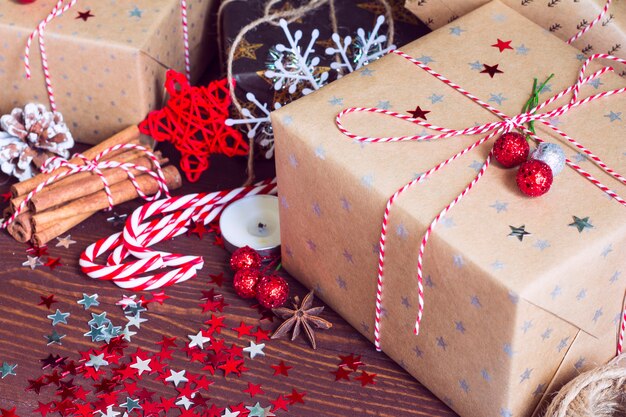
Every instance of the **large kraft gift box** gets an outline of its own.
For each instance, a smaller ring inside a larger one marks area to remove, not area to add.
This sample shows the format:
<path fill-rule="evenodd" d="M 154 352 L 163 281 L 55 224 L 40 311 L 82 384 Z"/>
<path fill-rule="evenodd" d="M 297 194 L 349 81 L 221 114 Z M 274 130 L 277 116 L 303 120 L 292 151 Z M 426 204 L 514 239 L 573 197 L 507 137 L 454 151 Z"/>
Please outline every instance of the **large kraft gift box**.
<path fill-rule="evenodd" d="M 563 40 L 568 40 L 592 22 L 602 12 L 607 0 L 576 0 L 572 1 L 550 0 L 541 1 L 527 0 L 503 0 L 504 3 L 530 19 Z M 607 14 L 583 36 L 573 42 L 574 46 L 588 55 L 596 53 L 607 53 L 626 59 L 626 0 L 613 0 Z M 436 29 L 473 10 L 487 3 L 490 0 L 406 0 L 406 7 L 410 10 L 432 29 Z"/>
<path fill-rule="evenodd" d="M 88 143 L 97 143 L 128 126 L 144 119 L 148 112 L 162 106 L 164 92 L 165 72 L 170 68 L 184 73 L 184 57 L 180 2 L 176 0 L 79 0 L 70 10 L 48 23 L 45 32 L 45 45 L 58 109 L 63 115 L 77 141 Z M 48 16 L 57 1 L 41 0 L 27 5 L 11 0 L 0 0 L 0 36 L 3 46 L 0 50 L 0 114 L 9 113 L 13 107 L 22 106 L 29 102 L 39 102 L 49 106 L 37 40 L 33 42 L 30 55 L 32 79 L 25 78 L 23 57 L 27 39 L 40 22 Z M 209 60 L 212 51 L 207 42 L 209 13 L 215 4 L 212 0 L 188 0 L 189 37 L 193 78 L 200 76 Z M 82 20 L 81 16 L 94 15 Z"/>
<path fill-rule="evenodd" d="M 485 143 L 401 196 L 392 207 L 386 253 L 381 349 L 464 417 L 522 417 L 531 415 L 549 395 L 574 376 L 614 357 L 620 312 L 626 288 L 626 209 L 569 167 L 558 175 L 549 193 L 536 199 L 523 196 L 515 184 L 516 170 L 506 170 L 494 163 L 474 188 L 442 220 L 433 233 L 425 252 L 425 308 L 420 335 L 412 334 L 418 307 L 416 264 L 421 240 L 432 219 L 474 179 L 494 142 Z M 334 119 L 344 107 L 381 107 L 406 114 L 420 105 L 434 125 L 459 129 L 499 120 L 492 114 L 400 56 L 392 53 L 367 67 L 273 113 L 284 266 L 368 338 L 373 340 L 379 235 L 386 201 L 399 187 L 478 140 L 477 136 L 434 141 L 359 144 L 339 132 Z M 577 51 L 500 2 L 493 2 L 401 49 L 512 117 L 519 114 L 531 91 L 534 77 L 544 80 L 550 73 L 556 74 L 539 98 L 541 102 L 576 82 L 581 64 Z M 626 172 L 625 116 L 626 96 L 614 95 L 587 104 L 551 121 L 596 153 L 618 172 Z M 345 117 L 345 126 L 360 135 L 377 137 L 428 133 L 417 125 L 380 114 L 356 113 Z M 573 147 L 562 143 L 567 156 L 623 196 L 624 186 L 595 167 Z M 582 88 L 580 98 L 625 85 L 622 78 L 610 73 Z M 548 141 L 561 143 L 555 134 L 538 125 L 538 134 Z M 492 45 L 499 39 L 510 42 L 514 49 L 501 51 Z M 491 78 L 482 63 L 502 70 Z M 565 104 L 569 97 L 548 107 Z"/>

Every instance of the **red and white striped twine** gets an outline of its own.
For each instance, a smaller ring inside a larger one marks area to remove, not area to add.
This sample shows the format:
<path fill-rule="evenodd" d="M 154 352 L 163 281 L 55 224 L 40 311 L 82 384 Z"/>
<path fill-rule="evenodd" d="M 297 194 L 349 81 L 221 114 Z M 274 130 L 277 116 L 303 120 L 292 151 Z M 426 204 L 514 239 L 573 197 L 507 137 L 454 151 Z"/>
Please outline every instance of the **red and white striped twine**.
<path fill-rule="evenodd" d="M 82 253 L 79 263 L 84 273 L 95 279 L 110 280 L 122 288 L 136 290 L 152 290 L 187 280 L 197 275 L 197 271 L 203 267 L 203 259 L 199 256 L 177 254 L 149 249 L 152 245 L 165 241 L 186 232 L 192 223 L 208 224 L 216 219 L 228 204 L 249 195 L 264 194 L 277 194 L 276 179 L 262 181 L 252 186 L 201 194 L 193 194 L 163 199 L 145 205 L 135 210 L 125 224 L 124 231 L 100 240 L 91 245 Z M 104 264 L 97 263 L 96 258 L 110 251 Z M 132 254 L 137 260 L 124 262 Z M 145 221 L 154 216 L 160 216 L 149 221 Z"/>
<path fill-rule="evenodd" d="M 602 19 L 607 13 L 610 6 L 612 0 L 607 0 L 603 9 L 599 15 L 591 22 L 585 27 L 573 36 L 567 41 L 568 45 L 572 43 L 578 39 L 586 33 Z"/>
<path fill-rule="evenodd" d="M 126 172 L 129 179 L 137 191 L 138 195 L 147 201 L 155 201 L 163 194 L 169 197 L 169 192 L 164 175 L 157 157 L 145 147 L 133 144 L 119 144 L 106 149 L 97 155 L 92 161 L 80 154 L 73 155 L 83 161 L 85 165 L 76 165 L 58 157 L 52 157 L 47 160 L 42 168 L 44 172 L 52 172 L 59 167 L 68 168 L 52 176 L 32 190 L 19 205 L 11 216 L 1 224 L 1 228 L 6 228 L 22 213 L 27 209 L 28 204 L 34 196 L 51 184 L 65 177 L 82 172 L 91 172 L 99 176 L 104 185 L 104 189 L 109 205 L 109 209 L 113 208 L 114 202 L 108 181 L 102 172 L 102 169 L 119 168 Z M 104 156 L 121 149 L 129 149 L 142 151 L 151 161 L 154 167 L 154 171 L 148 168 L 130 163 L 122 163 L 114 161 L 100 161 Z M 145 195 L 131 170 L 133 169 L 151 176 L 157 181 L 159 188 L 156 194 L 150 197 Z"/>
<path fill-rule="evenodd" d="M 604 54 L 597 54 L 590 57 L 583 64 L 576 84 L 565 89 L 527 112 L 510 117 L 472 94 L 426 65 L 401 51 L 395 50 L 394 53 L 406 59 L 473 101 L 502 119 L 498 122 L 492 122 L 459 130 L 446 128 L 393 111 L 377 108 L 349 108 L 342 111 L 336 117 L 337 127 L 343 134 L 352 139 L 363 142 L 380 143 L 410 141 L 430 141 L 450 138 L 458 136 L 489 134 L 427 171 L 402 187 L 389 198 L 384 212 L 379 243 L 379 255 L 375 315 L 374 337 L 376 349 L 381 351 L 381 324 L 384 277 L 385 251 L 389 218 L 391 208 L 398 197 L 413 186 L 422 182 L 434 173 L 442 169 L 448 164 L 489 140 L 501 134 L 517 129 L 521 130 L 539 143 L 544 141 L 526 128 L 525 124 L 531 121 L 539 121 L 549 127 L 585 154 L 598 166 L 626 186 L 626 179 L 608 166 L 596 155 L 552 124 L 549 120 L 586 104 L 609 96 L 626 92 L 626 87 L 595 94 L 581 100 L 578 99 L 580 87 L 603 74 L 614 70 L 609 65 L 586 77 L 584 73 L 591 60 L 606 59 L 625 64 L 626 60 Z M 360 112 L 379 114 L 403 120 L 439 132 L 438 134 L 412 135 L 389 137 L 371 137 L 358 135 L 345 128 L 341 119 L 348 114 Z M 439 213 L 428 227 L 422 239 L 419 250 L 417 266 L 418 310 L 414 332 L 419 334 L 424 307 L 423 269 L 423 259 L 428 240 L 434 228 L 447 212 L 467 194 L 485 173 L 490 164 L 492 153 L 490 153 L 477 175 L 456 198 Z M 616 193 L 569 159 L 565 159 L 567 164 L 585 178 L 626 208 L 626 201 Z M 568 103 L 548 112 L 540 113 L 543 108 L 570 93 L 574 96 Z M 621 352 L 626 324 L 626 305 L 619 335 L 618 351 Z"/>
<path fill-rule="evenodd" d="M 28 38 L 24 53 L 24 66 L 27 79 L 30 79 L 32 71 L 30 63 L 30 53 L 33 40 L 38 38 L 41 60 L 46 88 L 48 95 L 51 110 L 56 111 L 57 107 L 54 90 L 45 47 L 45 30 L 47 25 L 54 19 L 60 16 L 66 12 L 76 4 L 78 0 L 58 0 L 48 15 L 37 26 Z M 191 69 L 189 39 L 188 18 L 188 9 L 187 0 L 181 0 L 181 12 L 183 39 L 185 67 L 186 78 L 191 82 Z"/>

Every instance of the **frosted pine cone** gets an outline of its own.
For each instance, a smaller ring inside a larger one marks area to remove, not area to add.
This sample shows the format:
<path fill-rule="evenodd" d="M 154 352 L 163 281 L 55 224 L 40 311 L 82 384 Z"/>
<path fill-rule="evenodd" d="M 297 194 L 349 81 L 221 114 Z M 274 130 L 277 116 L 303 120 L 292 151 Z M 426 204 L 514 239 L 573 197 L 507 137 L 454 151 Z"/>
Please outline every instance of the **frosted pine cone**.
<path fill-rule="evenodd" d="M 55 155 L 65 158 L 69 158 L 69 151 L 74 145 L 74 141 L 68 127 L 64 122 L 61 113 L 48 111 L 43 105 L 31 103 L 22 108 L 16 108 L 9 114 L 0 117 L 0 146 L 0 169 L 6 174 L 17 177 L 21 181 L 32 177 L 48 158 Z"/>

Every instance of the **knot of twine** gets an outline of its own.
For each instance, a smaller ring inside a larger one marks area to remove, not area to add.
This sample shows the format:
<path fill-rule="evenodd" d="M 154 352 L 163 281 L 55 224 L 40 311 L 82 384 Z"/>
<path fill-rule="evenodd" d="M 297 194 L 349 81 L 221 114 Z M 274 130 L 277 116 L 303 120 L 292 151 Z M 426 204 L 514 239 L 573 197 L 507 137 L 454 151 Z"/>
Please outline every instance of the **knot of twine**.
<path fill-rule="evenodd" d="M 45 83 L 50 105 L 52 111 L 57 111 L 55 96 L 52 80 L 49 69 L 48 60 L 45 44 L 45 31 L 46 27 L 51 21 L 65 13 L 76 4 L 78 0 L 58 0 L 48 15 L 39 23 L 34 31 L 29 35 L 24 53 L 24 67 L 27 80 L 31 78 L 30 53 L 33 40 L 37 38 L 39 42 L 39 47 Z M 185 70 L 187 80 L 191 81 L 191 70 L 187 8 L 187 0 L 180 0 L 184 50 Z"/>
<path fill-rule="evenodd" d="M 310 0 L 301 6 L 290 10 L 274 11 L 274 7 L 284 0 L 268 0 L 264 7 L 264 15 L 253 21 L 242 28 L 232 42 L 228 54 L 226 65 L 226 78 L 229 82 L 229 93 L 233 104 L 238 113 L 241 114 L 243 106 L 236 96 L 233 74 L 234 57 L 239 45 L 246 35 L 261 25 L 268 24 L 279 27 L 279 22 L 283 19 L 290 23 L 302 18 L 308 14 L 328 5 L 331 25 L 333 33 L 338 33 L 338 23 L 336 12 L 335 0 Z M 217 22 L 218 48 L 221 66 L 223 67 L 223 58 L 225 54 L 222 29 L 224 12 L 227 6 L 239 0 L 224 0 L 218 10 Z M 392 7 L 387 0 L 378 0 L 385 10 L 384 14 L 387 22 L 387 37 L 389 44 L 393 44 L 395 28 L 395 24 Z M 250 137 L 249 142 L 249 149 L 247 170 L 248 178 L 245 185 L 252 184 L 255 178 L 254 169 L 254 145 L 255 137 Z"/>
<path fill-rule="evenodd" d="M 140 145 L 132 144 L 119 144 L 106 149 L 98 154 L 91 160 L 81 154 L 76 154 L 72 156 L 83 161 L 82 165 L 74 164 L 59 157 L 52 157 L 47 160 L 42 167 L 43 172 L 49 174 L 61 168 L 65 169 L 47 179 L 30 192 L 6 221 L 2 223 L 1 227 L 6 228 L 22 213 L 27 209 L 28 204 L 33 197 L 47 186 L 65 177 L 82 172 L 91 172 L 98 176 L 103 184 L 103 188 L 109 204 L 108 211 L 114 207 L 114 199 L 108 182 L 102 170 L 114 168 L 122 169 L 126 174 L 140 197 L 149 202 L 155 201 L 163 194 L 168 197 L 170 196 L 165 177 L 158 159 L 150 150 Z M 111 160 L 101 161 L 104 157 L 117 150 L 136 150 L 144 153 L 151 160 L 154 170 L 128 162 L 124 163 Z M 148 197 L 142 190 L 132 169 L 150 175 L 158 184 L 157 194 Z"/>
<path fill-rule="evenodd" d="M 543 417 L 610 417 L 626 415 L 626 356 L 622 355 L 617 357 L 604 366 L 583 373 L 564 386 L 554 398 Z"/>
<path fill-rule="evenodd" d="M 585 77 L 586 68 L 595 59 L 606 59 L 625 64 L 626 60 L 605 54 L 594 54 L 583 63 L 576 83 L 543 102 L 518 115 L 511 117 L 487 103 L 418 60 L 403 52 L 397 50 L 392 52 L 404 58 L 479 105 L 499 117 L 500 121 L 483 124 L 462 129 L 449 129 L 403 114 L 379 108 L 349 108 L 342 111 L 336 117 L 337 128 L 345 135 L 355 141 L 377 143 L 412 141 L 433 141 L 465 135 L 489 134 L 427 171 L 395 192 L 389 199 L 386 205 L 381 229 L 377 284 L 374 337 L 376 349 L 381 350 L 380 334 L 384 277 L 385 249 L 390 211 L 396 199 L 414 185 L 422 182 L 435 172 L 439 171 L 453 161 L 498 135 L 517 129 L 521 130 L 539 144 L 544 141 L 523 124 L 535 121 L 543 123 L 583 152 L 607 173 L 626 186 L 626 178 L 610 168 L 596 155 L 552 124 L 550 120 L 586 104 L 609 96 L 626 92 L 626 87 L 599 93 L 579 100 L 580 87 L 605 73 L 614 71 L 613 67 L 607 66 Z M 412 135 L 392 137 L 370 137 L 357 135 L 343 126 L 342 119 L 347 114 L 360 112 L 380 114 L 403 120 L 442 133 L 426 135 Z M 423 268 L 423 257 L 429 237 L 435 227 L 445 214 L 467 194 L 486 172 L 493 154 L 492 150 L 476 176 L 457 197 L 438 214 L 429 226 L 422 239 L 419 250 L 417 266 L 418 310 L 414 331 L 417 336 L 419 332 L 424 307 Z M 621 204 L 626 207 L 626 201 L 579 166 L 567 158 L 566 163 L 585 178 Z M 571 92 L 572 97 L 569 102 L 551 111 L 538 112 Z M 625 328 L 626 308 L 619 335 L 617 352 L 621 354 Z"/>

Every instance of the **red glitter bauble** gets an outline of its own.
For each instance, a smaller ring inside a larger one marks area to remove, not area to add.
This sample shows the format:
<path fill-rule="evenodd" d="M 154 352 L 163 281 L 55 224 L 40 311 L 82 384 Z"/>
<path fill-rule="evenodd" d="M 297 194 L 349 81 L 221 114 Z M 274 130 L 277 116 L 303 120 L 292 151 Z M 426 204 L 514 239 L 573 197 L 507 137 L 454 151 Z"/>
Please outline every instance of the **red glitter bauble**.
<path fill-rule="evenodd" d="M 231 257 L 230 262 L 230 267 L 235 271 L 245 267 L 250 268 L 254 268 L 259 269 L 261 266 L 262 259 L 260 255 L 253 249 L 248 246 L 245 246 L 234 251 Z"/>
<path fill-rule="evenodd" d="M 500 164 L 506 168 L 516 167 L 526 161 L 528 157 L 530 149 L 529 145 L 524 136 L 516 132 L 509 132 L 500 136 L 496 141 L 493 148 L 493 153 L 495 158 Z"/>
<path fill-rule="evenodd" d="M 520 167 L 516 178 L 518 186 L 523 193 L 529 196 L 534 197 L 540 196 L 548 192 L 553 181 L 553 176 L 551 168 L 545 163 L 538 160 L 532 159 L 523 163 Z"/>
<path fill-rule="evenodd" d="M 235 274 L 233 280 L 233 285 L 236 293 L 243 298 L 254 298 L 257 294 L 257 284 L 263 276 L 259 269 L 255 268 L 249 268 L 245 267 L 238 270 Z"/>
<path fill-rule="evenodd" d="M 261 305 L 266 308 L 276 308 L 282 306 L 286 301 L 289 295 L 289 285 L 282 277 L 275 275 L 270 275 L 262 277 L 257 286 L 257 293 L 256 298 Z"/>

